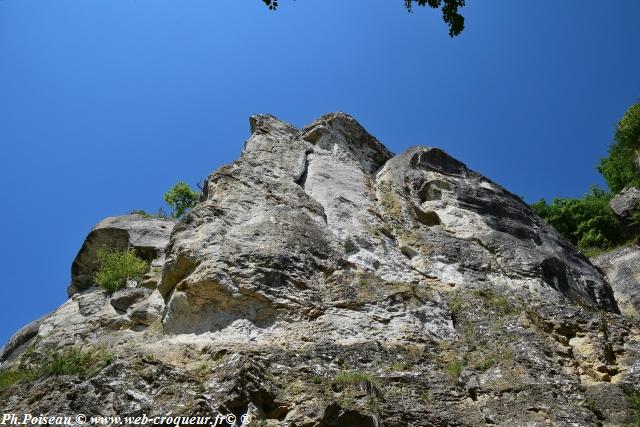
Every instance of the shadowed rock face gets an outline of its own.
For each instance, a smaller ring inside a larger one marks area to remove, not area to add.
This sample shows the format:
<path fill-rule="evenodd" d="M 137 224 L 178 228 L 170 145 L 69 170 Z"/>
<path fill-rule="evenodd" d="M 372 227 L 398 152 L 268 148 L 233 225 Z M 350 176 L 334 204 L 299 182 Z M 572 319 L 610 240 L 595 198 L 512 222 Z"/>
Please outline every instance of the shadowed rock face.
<path fill-rule="evenodd" d="M 36 366 L 67 348 L 105 348 L 113 353 L 113 362 L 85 376 L 50 376 L 0 389 L 0 410 L 4 413 L 70 413 L 159 416 L 170 414 L 201 416 L 248 413 L 266 425 L 295 427 L 350 426 L 610 425 L 634 423 L 633 397 L 640 380 L 640 327 L 637 321 L 621 316 L 612 290 L 600 272 L 518 198 L 435 147 L 413 147 L 395 156 L 348 115 L 334 112 L 299 130 L 266 114 L 250 118 L 251 133 L 238 160 L 207 177 L 201 202 L 177 223 L 132 216 L 108 218 L 92 230 L 75 260 L 68 301 L 51 314 L 21 330 L 2 350 L 3 370 Z M 120 250 L 131 246 L 156 267 L 138 284 L 108 295 L 92 285 L 96 250 L 103 245 Z"/>

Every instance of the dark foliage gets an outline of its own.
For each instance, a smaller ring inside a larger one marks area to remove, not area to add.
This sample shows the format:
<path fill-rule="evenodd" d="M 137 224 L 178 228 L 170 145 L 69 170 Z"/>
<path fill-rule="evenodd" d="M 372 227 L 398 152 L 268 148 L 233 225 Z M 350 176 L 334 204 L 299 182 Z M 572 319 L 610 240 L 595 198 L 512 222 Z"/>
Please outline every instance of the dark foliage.
<path fill-rule="evenodd" d="M 442 12 L 443 21 L 449 26 L 449 35 L 452 37 L 459 35 L 463 31 L 465 22 L 464 16 L 460 15 L 460 9 L 465 6 L 465 0 L 404 0 L 404 4 L 406 9 L 411 12 L 414 5 L 423 6 L 428 6 L 435 9 L 440 9 Z M 275 10 L 278 6 L 278 0 L 261 0 L 267 5 L 270 10 Z"/>

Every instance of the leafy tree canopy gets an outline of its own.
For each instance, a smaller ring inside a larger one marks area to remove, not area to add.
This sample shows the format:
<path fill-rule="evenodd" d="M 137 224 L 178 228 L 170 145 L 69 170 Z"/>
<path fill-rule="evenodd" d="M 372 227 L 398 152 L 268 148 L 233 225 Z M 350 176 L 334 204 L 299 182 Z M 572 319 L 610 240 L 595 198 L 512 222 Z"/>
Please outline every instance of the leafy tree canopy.
<path fill-rule="evenodd" d="M 595 248 L 609 248 L 621 243 L 623 239 L 618 222 L 609 206 L 611 195 L 603 190 L 593 186 L 591 191 L 580 199 L 565 199 L 555 198 L 550 205 L 543 199 L 531 205 L 535 212 L 540 216 L 568 239 L 582 250 L 587 250 Z"/>
<path fill-rule="evenodd" d="M 610 189 L 613 193 L 617 193 L 626 187 L 640 187 L 640 165 L 638 165 L 640 153 L 640 102 L 629 108 L 623 117 L 618 123 L 614 139 L 609 148 L 608 156 L 600 161 L 598 169 L 605 179 Z"/>
<path fill-rule="evenodd" d="M 465 6 L 465 0 L 404 0 L 404 7 L 410 12 L 412 11 L 414 5 L 423 6 L 428 6 L 435 9 L 440 9 L 442 12 L 443 21 L 449 26 L 449 35 L 452 37 L 459 35 L 463 31 L 465 22 L 464 17 L 460 14 L 459 10 Z M 275 10 L 278 6 L 278 0 L 262 0 L 271 10 Z"/>
<path fill-rule="evenodd" d="M 196 205 L 200 197 L 200 192 L 193 190 L 189 185 L 182 181 L 180 181 L 164 194 L 164 201 L 168 204 L 172 211 L 172 215 L 177 218 L 180 217 Z"/>

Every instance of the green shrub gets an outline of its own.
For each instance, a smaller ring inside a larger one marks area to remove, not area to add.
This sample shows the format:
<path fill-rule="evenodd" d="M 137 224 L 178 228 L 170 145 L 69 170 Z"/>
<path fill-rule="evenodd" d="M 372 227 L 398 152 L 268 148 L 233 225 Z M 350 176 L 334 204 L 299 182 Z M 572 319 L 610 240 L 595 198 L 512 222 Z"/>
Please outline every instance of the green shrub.
<path fill-rule="evenodd" d="M 374 385 L 379 383 L 379 379 L 368 373 L 355 371 L 349 372 L 344 371 L 336 375 L 332 380 L 332 384 L 342 386 L 355 385 L 365 383 L 369 384 Z"/>
<path fill-rule="evenodd" d="M 550 205 L 543 199 L 531 205 L 535 212 L 573 243 L 582 250 L 593 248 L 608 248 L 622 242 L 623 238 L 619 224 L 609 206 L 611 194 L 593 186 L 590 192 L 580 199 L 554 199 Z"/>
<path fill-rule="evenodd" d="M 104 288 L 107 292 L 111 293 L 126 286 L 128 280 L 140 280 L 149 267 L 148 263 L 136 256 L 132 250 L 116 251 L 101 248 L 97 252 L 98 269 L 93 277 L 96 284 Z"/>
<path fill-rule="evenodd" d="M 396 361 L 391 364 L 390 369 L 391 371 L 395 371 L 398 372 L 410 370 L 411 366 L 409 363 L 402 361 Z"/>
<path fill-rule="evenodd" d="M 73 347 L 56 354 L 50 359 L 40 362 L 36 365 L 29 368 L 15 368 L 10 370 L 0 371 L 0 391 L 15 384 L 31 382 L 45 377 L 61 375 L 75 375 L 85 377 L 93 376 L 103 368 L 112 362 L 112 356 L 104 351 L 96 350 L 86 351 Z"/>
<path fill-rule="evenodd" d="M 445 368 L 446 373 L 452 380 L 457 381 L 459 378 L 464 368 L 464 364 L 460 361 L 456 360 L 449 362 Z"/>
<path fill-rule="evenodd" d="M 522 311 L 520 305 L 511 303 L 505 295 L 490 288 L 485 288 L 472 292 L 475 296 L 482 299 L 485 307 L 493 311 L 497 314 L 504 316 L 514 315 L 518 314 Z"/>
<path fill-rule="evenodd" d="M 93 376 L 103 368 L 111 363 L 113 359 L 112 355 L 103 350 L 83 350 L 76 347 L 72 347 L 53 355 L 55 356 L 37 368 L 38 376 L 75 375 L 86 377 Z"/>
<path fill-rule="evenodd" d="M 13 385 L 19 383 L 28 382 L 33 380 L 37 378 L 37 377 L 32 371 L 20 369 L 13 369 L 11 370 L 0 371 L 0 391 Z"/>
<path fill-rule="evenodd" d="M 196 205 L 200 197 L 201 193 L 194 190 L 187 184 L 183 181 L 179 181 L 168 191 L 164 195 L 164 201 L 168 204 L 172 211 L 172 215 L 177 218 L 180 217 Z"/>
<path fill-rule="evenodd" d="M 640 391 L 635 390 L 633 391 L 629 391 L 628 394 L 629 403 L 630 403 L 634 411 L 635 411 L 636 419 L 637 426 L 640 427 Z"/>
<path fill-rule="evenodd" d="M 640 149 L 640 102 L 629 108 L 618 124 L 615 135 L 614 140 L 609 148 L 608 157 L 601 160 L 598 169 L 605 179 L 610 190 L 614 193 L 620 192 L 623 188 L 633 186 L 640 187 L 640 172 L 636 163 L 638 158 L 638 153 Z"/>

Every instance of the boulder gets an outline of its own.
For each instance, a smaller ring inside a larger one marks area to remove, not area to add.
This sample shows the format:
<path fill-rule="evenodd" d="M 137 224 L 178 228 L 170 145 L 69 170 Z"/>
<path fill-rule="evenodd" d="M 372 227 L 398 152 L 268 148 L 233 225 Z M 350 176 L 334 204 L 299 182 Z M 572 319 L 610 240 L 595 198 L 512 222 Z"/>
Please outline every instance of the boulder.
<path fill-rule="evenodd" d="M 126 312 L 133 305 L 137 303 L 145 298 L 150 295 L 152 291 L 146 288 L 140 287 L 134 288 L 127 288 L 116 291 L 111 297 L 110 300 L 111 305 L 119 312 Z"/>
<path fill-rule="evenodd" d="M 93 286 L 93 277 L 97 269 L 97 260 L 96 254 L 99 248 L 118 250 L 133 249 L 137 255 L 148 262 L 157 269 L 161 269 L 164 263 L 164 251 L 168 243 L 170 234 L 175 225 L 176 221 L 172 219 L 162 218 L 154 218 L 136 214 L 106 218 L 95 226 L 87 236 L 72 265 L 71 272 L 71 282 L 67 291 L 69 296 Z"/>
<path fill-rule="evenodd" d="M 156 290 L 147 297 L 135 303 L 129 308 L 127 313 L 130 319 L 137 324 L 150 325 L 161 318 L 164 307 L 164 301 L 161 295 Z"/>
<path fill-rule="evenodd" d="M 625 228 L 625 231 L 630 235 L 640 232 L 640 189 L 633 187 L 627 187 L 611 199 L 610 204 L 611 209 L 619 219 L 621 223 Z"/>

